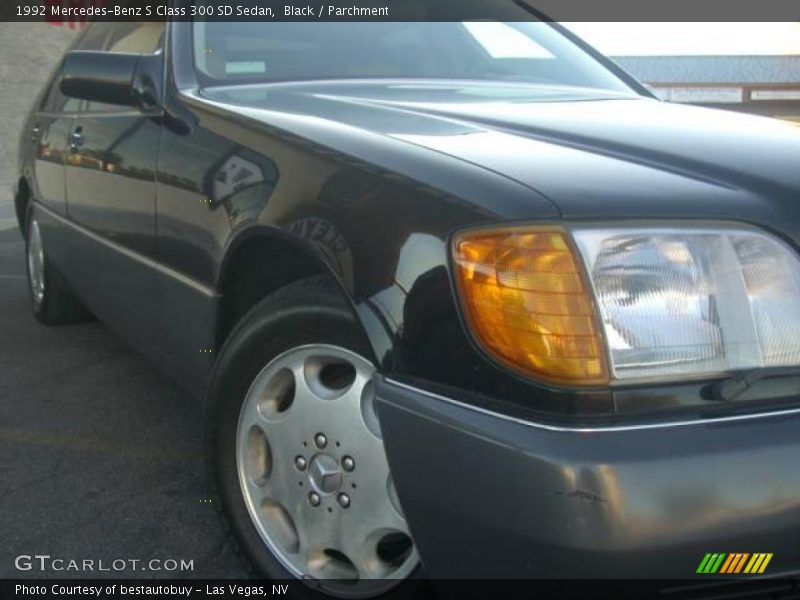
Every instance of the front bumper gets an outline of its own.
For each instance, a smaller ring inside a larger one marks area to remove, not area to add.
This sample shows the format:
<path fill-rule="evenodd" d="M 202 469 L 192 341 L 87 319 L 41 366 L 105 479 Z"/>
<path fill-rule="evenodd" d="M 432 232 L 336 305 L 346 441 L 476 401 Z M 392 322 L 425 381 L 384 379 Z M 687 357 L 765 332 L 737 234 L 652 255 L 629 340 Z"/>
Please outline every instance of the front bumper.
<path fill-rule="evenodd" d="M 426 569 L 433 578 L 663 578 L 716 577 L 694 574 L 706 552 L 774 553 L 765 575 L 800 570 L 800 410 L 748 417 L 648 426 L 580 430 L 528 423 L 483 411 L 379 377 L 376 381 L 377 410 L 398 495 Z"/>

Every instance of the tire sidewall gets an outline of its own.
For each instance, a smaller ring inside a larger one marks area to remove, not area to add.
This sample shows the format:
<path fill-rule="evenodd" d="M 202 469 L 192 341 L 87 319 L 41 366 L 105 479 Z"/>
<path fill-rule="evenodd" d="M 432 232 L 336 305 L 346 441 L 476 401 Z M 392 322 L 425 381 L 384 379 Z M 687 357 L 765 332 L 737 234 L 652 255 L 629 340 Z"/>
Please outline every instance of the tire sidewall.
<path fill-rule="evenodd" d="M 48 268 L 46 252 L 44 248 L 44 240 L 39 222 L 34 213 L 33 205 L 31 204 L 26 212 L 25 229 L 25 255 L 24 259 L 27 284 L 27 290 L 31 307 L 35 317 L 42 322 L 47 311 L 47 307 L 49 300 L 49 296 L 50 284 L 49 279 L 50 269 Z M 42 275 L 44 288 L 41 302 L 37 302 L 33 292 L 29 258 L 29 251 L 31 227 L 35 221 L 39 226 L 40 243 L 42 244 L 44 258 L 42 267 L 43 271 Z"/>
<path fill-rule="evenodd" d="M 262 369 L 276 357 L 291 349 L 310 344 L 328 344 L 342 347 L 364 356 L 371 355 L 347 308 L 322 307 L 303 304 L 262 311 L 255 309 L 231 335 L 221 352 L 213 373 L 206 401 L 206 452 L 213 483 L 233 533 L 240 541 L 240 549 L 259 575 L 272 579 L 296 580 L 270 552 L 253 523 L 241 492 L 236 459 L 236 438 L 240 411 L 251 384 Z M 313 589 L 307 588 L 307 594 L 313 594 Z"/>

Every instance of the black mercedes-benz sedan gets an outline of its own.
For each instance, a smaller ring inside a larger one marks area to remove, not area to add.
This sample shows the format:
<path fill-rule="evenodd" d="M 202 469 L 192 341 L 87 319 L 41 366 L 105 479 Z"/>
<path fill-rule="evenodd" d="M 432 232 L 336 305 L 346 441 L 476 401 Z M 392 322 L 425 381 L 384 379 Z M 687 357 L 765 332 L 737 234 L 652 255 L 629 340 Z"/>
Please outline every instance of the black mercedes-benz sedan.
<path fill-rule="evenodd" d="M 623 71 L 554 23 L 526 21 L 317 23 L 203 21 L 91 23 L 77 39 L 30 112 L 21 141 L 15 206 L 26 242 L 31 305 L 37 320 L 51 326 L 96 316 L 202 397 L 207 429 L 207 459 L 220 510 L 255 575 L 270 578 L 297 577 L 333 595 L 372 595 L 431 578 L 706 577 L 713 571 L 772 576 L 800 568 L 800 130 L 780 121 L 661 102 Z"/>

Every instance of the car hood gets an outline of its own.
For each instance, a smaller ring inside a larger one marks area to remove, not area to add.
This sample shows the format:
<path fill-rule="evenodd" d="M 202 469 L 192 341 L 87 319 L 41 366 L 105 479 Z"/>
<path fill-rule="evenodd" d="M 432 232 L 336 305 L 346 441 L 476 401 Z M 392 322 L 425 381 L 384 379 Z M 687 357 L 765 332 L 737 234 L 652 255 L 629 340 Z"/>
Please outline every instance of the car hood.
<path fill-rule="evenodd" d="M 312 83 L 205 89 L 203 97 L 259 119 L 281 116 L 286 127 L 311 140 L 324 132 L 326 123 L 334 123 L 454 157 L 521 183 L 549 199 L 565 218 L 610 217 L 702 217 L 738 219 L 779 224 L 788 218 L 800 222 L 800 128 L 782 121 L 731 112 L 664 103 L 655 99 L 583 89 L 507 84 L 405 82 Z"/>

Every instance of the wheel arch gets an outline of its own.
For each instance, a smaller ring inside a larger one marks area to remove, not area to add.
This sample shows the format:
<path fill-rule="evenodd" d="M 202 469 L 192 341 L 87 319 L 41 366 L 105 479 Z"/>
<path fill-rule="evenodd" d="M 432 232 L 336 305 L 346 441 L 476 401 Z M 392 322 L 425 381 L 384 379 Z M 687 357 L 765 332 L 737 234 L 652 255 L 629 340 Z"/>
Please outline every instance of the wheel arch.
<path fill-rule="evenodd" d="M 376 348 L 358 311 L 353 296 L 353 290 L 347 286 L 335 268 L 318 252 L 302 240 L 284 230 L 264 225 L 255 225 L 242 231 L 228 243 L 218 269 L 215 286 L 220 295 L 216 332 L 216 347 L 221 348 L 236 324 L 254 305 L 271 293 L 291 283 L 313 276 L 326 276 L 334 282 L 343 300 L 351 310 L 354 318 L 372 351 L 371 360 L 378 365 Z"/>
<path fill-rule="evenodd" d="M 26 236 L 26 221 L 28 208 L 32 194 L 30 184 L 26 176 L 21 176 L 17 182 L 14 198 L 15 211 L 19 228 L 23 235 Z"/>

